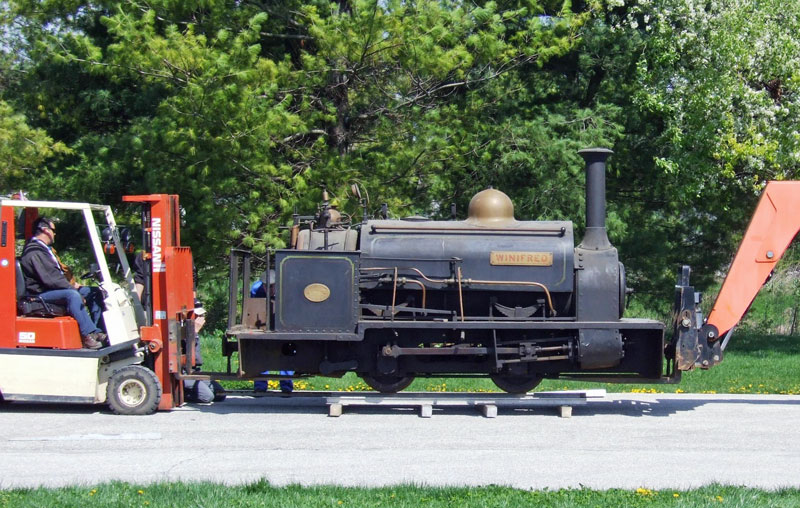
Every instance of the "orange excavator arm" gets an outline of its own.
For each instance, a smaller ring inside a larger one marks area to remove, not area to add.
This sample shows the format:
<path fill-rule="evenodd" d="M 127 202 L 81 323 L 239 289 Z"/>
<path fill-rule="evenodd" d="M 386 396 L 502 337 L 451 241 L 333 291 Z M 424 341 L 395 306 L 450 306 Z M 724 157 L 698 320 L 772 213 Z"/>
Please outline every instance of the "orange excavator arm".
<path fill-rule="evenodd" d="M 667 352 L 667 357 L 675 360 L 676 371 L 690 370 L 696 367 L 707 368 L 722 362 L 722 338 L 731 332 L 747 311 L 757 294 L 800 229 L 800 181 L 772 181 L 767 184 L 707 320 L 703 321 L 699 309 L 699 296 L 689 284 L 689 269 L 685 266 L 676 286 L 674 334 Z"/>
<path fill-rule="evenodd" d="M 723 336 L 739 322 L 776 265 L 800 229 L 800 182 L 792 181 L 777 182 L 773 181 L 767 184 L 707 320 Z"/>

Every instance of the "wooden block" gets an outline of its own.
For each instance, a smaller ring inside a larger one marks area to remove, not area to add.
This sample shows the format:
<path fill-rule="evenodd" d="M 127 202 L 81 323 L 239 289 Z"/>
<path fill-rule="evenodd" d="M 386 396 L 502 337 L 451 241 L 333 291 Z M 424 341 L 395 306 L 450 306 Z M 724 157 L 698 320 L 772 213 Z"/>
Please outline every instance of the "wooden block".
<path fill-rule="evenodd" d="M 432 405 L 428 404 L 425 404 L 420 406 L 420 417 L 425 418 L 431 418 L 432 416 Z"/>
<path fill-rule="evenodd" d="M 559 409 L 559 416 L 562 418 L 570 418 L 572 415 L 572 406 L 560 406 Z"/>
<path fill-rule="evenodd" d="M 497 406 L 492 404 L 481 405 L 481 410 L 484 417 L 489 418 L 495 418 L 497 415 Z"/>
<path fill-rule="evenodd" d="M 333 403 L 329 405 L 329 417 L 338 417 L 342 415 L 343 410 L 343 406 L 344 405 L 340 404 Z"/>

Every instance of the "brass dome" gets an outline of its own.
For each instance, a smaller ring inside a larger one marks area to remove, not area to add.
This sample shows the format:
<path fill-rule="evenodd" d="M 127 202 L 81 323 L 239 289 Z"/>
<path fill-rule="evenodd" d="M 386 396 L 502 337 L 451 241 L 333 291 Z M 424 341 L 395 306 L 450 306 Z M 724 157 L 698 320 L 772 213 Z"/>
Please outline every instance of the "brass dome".
<path fill-rule="evenodd" d="M 490 188 L 477 193 L 470 201 L 468 209 L 468 217 L 467 222 L 480 225 L 499 225 L 514 222 L 514 207 L 509 197 L 503 192 Z"/>

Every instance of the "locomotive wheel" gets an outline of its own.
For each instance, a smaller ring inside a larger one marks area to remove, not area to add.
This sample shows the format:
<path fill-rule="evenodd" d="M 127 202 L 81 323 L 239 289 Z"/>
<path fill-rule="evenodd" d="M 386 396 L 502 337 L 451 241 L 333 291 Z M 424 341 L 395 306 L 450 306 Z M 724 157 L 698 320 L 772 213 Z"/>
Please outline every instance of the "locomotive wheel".
<path fill-rule="evenodd" d="M 124 415 L 145 415 L 154 413 L 158 407 L 162 393 L 162 388 L 158 378 L 154 372 L 140 365 L 132 365 L 123 368 L 113 374 L 109 380 L 107 388 L 107 402 L 114 413 Z"/>
<path fill-rule="evenodd" d="M 491 374 L 490 377 L 497 387 L 508 393 L 517 394 L 523 394 L 533 389 L 540 384 L 542 380 L 542 376 L 513 376 L 506 374 Z"/>
<path fill-rule="evenodd" d="M 397 376 L 378 374 L 360 374 L 360 376 L 365 382 L 368 385 L 375 390 L 382 393 L 395 393 L 404 389 L 410 385 L 414 381 L 414 376 Z"/>

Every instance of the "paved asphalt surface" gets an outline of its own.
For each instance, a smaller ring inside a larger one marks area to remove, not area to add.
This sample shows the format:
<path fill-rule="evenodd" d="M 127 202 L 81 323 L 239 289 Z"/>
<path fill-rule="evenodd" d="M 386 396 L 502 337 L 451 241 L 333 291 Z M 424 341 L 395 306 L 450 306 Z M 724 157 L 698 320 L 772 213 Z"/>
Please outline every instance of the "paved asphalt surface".
<path fill-rule="evenodd" d="M 610 394 L 605 398 L 575 408 L 571 418 L 558 418 L 556 408 L 500 409 L 497 418 L 485 418 L 474 408 L 434 409 L 433 418 L 420 418 L 416 410 L 382 407 L 346 408 L 341 418 L 328 417 L 326 407 L 309 405 L 309 400 L 230 397 L 223 404 L 191 406 L 143 417 L 114 416 L 103 407 L 12 403 L 0 406 L 0 487 L 87 485 L 113 480 L 141 483 L 180 480 L 209 480 L 237 485 L 265 478 L 276 486 L 289 483 L 376 486 L 410 483 L 434 485 L 507 485 L 522 488 L 590 487 L 595 488 L 691 488 L 714 482 L 774 489 L 786 486 L 800 487 L 800 396 L 657 394 Z"/>

